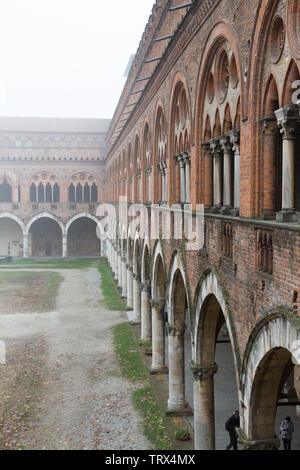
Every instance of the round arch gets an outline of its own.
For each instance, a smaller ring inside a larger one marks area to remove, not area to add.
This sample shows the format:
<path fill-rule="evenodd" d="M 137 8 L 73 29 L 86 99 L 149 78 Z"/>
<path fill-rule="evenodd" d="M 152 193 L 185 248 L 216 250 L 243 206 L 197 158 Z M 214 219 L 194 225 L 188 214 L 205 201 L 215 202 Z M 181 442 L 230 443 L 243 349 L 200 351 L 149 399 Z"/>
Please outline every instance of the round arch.
<path fill-rule="evenodd" d="M 65 227 L 65 233 L 68 234 L 69 229 L 73 222 L 74 222 L 81 218 L 87 218 L 94 221 L 97 225 L 97 226 L 101 231 L 101 233 L 103 229 L 101 224 L 98 218 L 88 213 L 84 212 L 84 213 L 77 214 L 70 219 L 67 223 Z"/>
<path fill-rule="evenodd" d="M 279 311 L 267 316 L 256 325 L 249 339 L 245 352 L 241 374 L 242 388 L 243 412 L 242 427 L 246 435 L 250 440 L 254 437 L 257 441 L 261 438 L 266 439 L 268 433 L 269 440 L 274 438 L 275 422 L 275 413 L 277 406 L 277 393 L 276 386 L 279 387 L 280 381 L 280 377 L 270 377 L 274 382 L 272 389 L 274 393 L 268 397 L 268 403 L 264 402 L 266 397 L 260 396 L 259 404 L 257 399 L 259 395 L 260 386 L 265 379 L 264 372 L 266 361 L 267 359 L 269 365 L 266 369 L 279 370 L 283 371 L 288 359 L 294 356 L 295 362 L 299 361 L 298 353 L 300 341 L 300 324 L 297 319 L 291 320 L 292 317 L 285 311 Z M 263 412 L 266 428 L 258 432 L 257 419 L 259 419 L 257 410 L 261 410 L 261 406 L 264 406 Z"/>
<path fill-rule="evenodd" d="M 195 307 L 194 330 L 194 340 L 193 338 L 194 347 L 193 351 L 194 355 L 193 360 L 198 363 L 199 357 L 197 357 L 201 347 L 199 343 L 199 338 L 198 333 L 202 319 L 201 316 L 203 313 L 205 304 L 209 297 L 214 297 L 222 310 L 225 319 L 226 325 L 229 335 L 232 348 L 238 385 L 239 385 L 240 356 L 236 336 L 235 328 L 230 309 L 227 303 L 223 288 L 217 276 L 213 271 L 209 270 L 204 275 L 200 281 L 195 297 Z"/>
<path fill-rule="evenodd" d="M 52 214 L 47 212 L 43 212 L 33 217 L 28 223 L 26 227 L 26 235 L 28 235 L 31 227 L 33 224 L 35 222 L 43 218 L 51 219 L 52 220 L 58 224 L 61 229 L 63 235 L 64 233 L 65 235 L 65 231 L 63 223 L 56 217 Z"/>
<path fill-rule="evenodd" d="M 26 228 L 25 224 L 20 218 L 13 214 L 6 212 L 2 212 L 4 213 L 0 213 L 0 219 L 6 218 L 10 219 L 14 221 L 21 227 L 23 234 L 27 233 L 26 232 Z"/>

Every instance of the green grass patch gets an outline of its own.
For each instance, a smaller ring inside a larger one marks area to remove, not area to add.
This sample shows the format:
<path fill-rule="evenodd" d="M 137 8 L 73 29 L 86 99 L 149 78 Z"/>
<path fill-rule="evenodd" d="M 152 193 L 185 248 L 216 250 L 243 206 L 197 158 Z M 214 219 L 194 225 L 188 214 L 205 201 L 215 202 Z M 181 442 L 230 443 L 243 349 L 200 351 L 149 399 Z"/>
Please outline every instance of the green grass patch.
<path fill-rule="evenodd" d="M 101 263 L 98 263 L 98 267 L 102 280 L 101 286 L 105 301 L 105 305 L 109 310 L 120 311 L 126 311 L 126 306 L 124 300 L 120 296 L 120 294 L 116 284 L 113 278 L 112 272 L 109 266 L 108 262 L 105 258 L 101 258 Z"/>
<path fill-rule="evenodd" d="M 147 438 L 154 446 L 155 450 L 167 450 L 172 449 L 172 445 L 167 433 L 163 418 L 162 413 L 158 406 L 155 397 L 149 385 L 136 391 L 133 395 L 133 402 L 135 407 L 142 415 L 144 419 L 144 434 Z"/>
<path fill-rule="evenodd" d="M 167 450 L 172 449 L 172 445 L 167 433 L 162 412 L 157 403 L 149 384 L 149 373 L 143 362 L 142 358 L 139 351 L 139 346 L 133 335 L 132 329 L 130 323 L 126 323 L 117 326 L 113 329 L 115 349 L 119 358 L 121 373 L 124 378 L 136 381 L 142 384 L 142 388 L 138 389 L 133 395 L 133 403 L 136 409 L 140 412 L 143 417 L 143 427 L 144 434 L 156 450 Z"/>
<path fill-rule="evenodd" d="M 144 365 L 138 349 L 138 344 L 134 338 L 132 333 L 130 323 L 125 323 L 115 327 L 113 330 L 114 336 L 114 341 L 115 349 L 119 357 L 122 376 L 128 379 L 139 381 L 144 381 L 147 379 L 148 375 L 147 371 Z"/>

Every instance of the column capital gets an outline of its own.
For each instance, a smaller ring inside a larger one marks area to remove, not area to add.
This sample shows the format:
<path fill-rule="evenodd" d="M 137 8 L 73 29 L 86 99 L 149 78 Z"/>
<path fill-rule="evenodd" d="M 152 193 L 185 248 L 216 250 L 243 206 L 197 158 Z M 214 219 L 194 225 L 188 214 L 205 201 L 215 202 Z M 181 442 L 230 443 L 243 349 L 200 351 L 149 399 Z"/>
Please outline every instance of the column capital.
<path fill-rule="evenodd" d="M 224 136 L 220 138 L 220 145 L 222 149 L 225 153 L 229 153 L 231 151 L 232 147 L 231 140 L 229 136 Z"/>
<path fill-rule="evenodd" d="M 221 157 L 222 155 L 222 151 L 219 139 L 214 139 L 209 142 L 211 152 L 213 157 Z"/>
<path fill-rule="evenodd" d="M 164 298 L 160 298 L 162 299 L 150 299 L 150 303 L 151 307 L 158 309 L 160 311 L 162 311 L 164 309 L 165 305 L 166 302 Z"/>
<path fill-rule="evenodd" d="M 167 327 L 168 334 L 169 336 L 178 337 L 178 338 L 183 337 L 186 331 L 186 326 L 185 324 L 177 325 L 179 326 L 175 325 L 168 324 Z"/>
<path fill-rule="evenodd" d="M 189 164 L 190 162 L 190 151 L 186 151 L 184 152 L 183 153 L 183 159 L 186 164 Z"/>
<path fill-rule="evenodd" d="M 198 364 L 191 360 L 190 364 L 191 370 L 193 374 L 195 381 L 202 380 L 206 380 L 210 379 L 217 373 L 218 369 L 218 367 L 216 363 L 213 365 L 204 365 L 202 366 Z"/>
<path fill-rule="evenodd" d="M 275 111 L 277 122 L 284 139 L 288 140 L 296 138 L 296 127 L 299 120 L 299 110 L 296 108 L 288 106 L 281 108 Z"/>
<path fill-rule="evenodd" d="M 263 134 L 266 135 L 275 135 L 278 129 L 278 126 L 277 119 L 273 118 L 266 118 L 261 120 L 263 128 Z"/>

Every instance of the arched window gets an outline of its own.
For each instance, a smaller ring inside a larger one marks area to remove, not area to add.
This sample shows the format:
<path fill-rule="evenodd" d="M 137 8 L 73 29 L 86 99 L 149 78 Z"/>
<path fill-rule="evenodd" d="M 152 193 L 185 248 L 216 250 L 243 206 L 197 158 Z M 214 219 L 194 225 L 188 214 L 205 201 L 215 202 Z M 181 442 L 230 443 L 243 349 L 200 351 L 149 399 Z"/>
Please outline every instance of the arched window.
<path fill-rule="evenodd" d="M 73 184 L 74 183 L 71 183 L 68 190 L 69 194 L 69 202 L 74 203 L 75 203 L 76 200 L 75 195 L 75 188 Z"/>
<path fill-rule="evenodd" d="M 56 182 L 53 188 L 53 202 L 55 203 L 60 202 L 60 189 L 58 184 Z"/>
<path fill-rule="evenodd" d="M 98 190 L 96 185 L 95 182 L 92 186 L 91 191 L 91 202 L 94 203 L 98 201 Z"/>
<path fill-rule="evenodd" d="M 76 188 L 76 202 L 78 203 L 82 203 L 83 201 L 83 189 L 81 184 L 79 183 Z"/>
<path fill-rule="evenodd" d="M 5 180 L 4 180 L 2 184 L 0 186 L 0 202 L 5 203 L 12 202 L 12 188 L 10 184 Z"/>
<path fill-rule="evenodd" d="M 85 203 L 89 203 L 90 201 L 90 187 L 87 182 L 84 187 L 84 201 Z"/>
<path fill-rule="evenodd" d="M 33 182 L 30 187 L 30 201 L 33 202 L 37 202 L 37 189 L 35 184 Z"/>
<path fill-rule="evenodd" d="M 50 184 L 48 183 L 46 187 L 46 201 L 44 202 L 48 203 L 51 203 L 52 201 L 52 188 Z"/>
<path fill-rule="evenodd" d="M 40 183 L 38 189 L 38 202 L 40 203 L 44 203 L 45 201 L 45 192 L 44 187 L 42 183 Z"/>

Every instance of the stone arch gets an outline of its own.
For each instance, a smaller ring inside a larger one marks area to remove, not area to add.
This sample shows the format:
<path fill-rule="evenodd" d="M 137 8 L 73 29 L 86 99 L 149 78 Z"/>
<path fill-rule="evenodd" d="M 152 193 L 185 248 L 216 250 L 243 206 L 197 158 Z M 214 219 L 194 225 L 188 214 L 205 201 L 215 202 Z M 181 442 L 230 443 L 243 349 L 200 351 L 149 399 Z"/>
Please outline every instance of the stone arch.
<path fill-rule="evenodd" d="M 171 197 L 170 203 L 174 202 L 179 203 L 182 195 L 180 189 L 185 192 L 183 188 L 181 188 L 180 172 L 178 160 L 175 165 L 173 157 L 179 156 L 178 153 L 185 152 L 190 159 L 190 148 L 184 148 L 184 142 L 192 142 L 193 125 L 191 99 L 187 78 L 185 76 L 182 72 L 177 72 L 174 78 L 171 92 L 168 125 L 168 152 L 169 158 L 168 163 L 170 167 L 168 170 L 168 192 Z M 186 131 L 188 131 L 189 137 L 185 139 Z M 181 201 L 189 203 L 189 199 L 188 201 Z"/>
<path fill-rule="evenodd" d="M 151 278 L 151 250 L 149 242 L 149 240 L 145 240 L 142 253 L 141 274 L 141 280 L 143 284 L 145 284 L 147 280 L 147 275 L 149 281 Z"/>
<path fill-rule="evenodd" d="M 277 82 L 275 77 L 274 74 L 270 74 L 270 76 L 267 82 L 267 83 L 264 96 L 263 113 L 263 117 L 269 118 L 270 117 L 275 118 L 275 111 L 279 109 L 280 105 L 279 104 L 279 94 L 278 90 L 279 90 Z"/>
<path fill-rule="evenodd" d="M 173 324 L 174 318 L 172 315 L 172 311 L 174 306 L 173 297 L 174 293 L 174 289 L 176 282 L 178 279 L 179 272 L 184 286 L 184 288 L 186 293 L 187 307 L 191 313 L 191 304 L 189 294 L 189 288 L 187 276 L 184 267 L 181 257 L 178 251 L 175 251 L 172 257 L 170 267 L 171 265 L 168 281 L 167 297 L 168 301 L 169 322 Z"/>
<path fill-rule="evenodd" d="M 169 368 L 169 393 L 168 408 L 169 412 L 176 412 L 181 411 L 189 413 L 192 411 L 188 403 L 188 398 L 185 377 L 188 369 L 189 360 L 192 359 L 190 342 L 191 336 L 189 331 L 191 323 L 190 320 L 191 314 L 189 298 L 187 278 L 180 255 L 176 250 L 173 255 L 169 279 L 168 292 L 168 320 L 169 326 L 168 330 Z"/>
<path fill-rule="evenodd" d="M 26 227 L 26 235 L 28 235 L 31 227 L 32 226 L 34 222 L 38 221 L 40 219 L 45 218 L 50 219 L 57 223 L 61 229 L 62 235 L 65 234 L 65 229 L 63 224 L 57 217 L 52 214 L 48 212 L 43 212 L 33 217 L 28 223 Z"/>
<path fill-rule="evenodd" d="M 225 382 L 223 386 L 225 393 L 229 393 L 232 398 L 222 405 L 222 414 L 225 410 L 229 417 L 234 409 L 238 409 L 240 401 L 240 392 L 239 371 L 240 359 L 234 324 L 228 304 L 227 296 L 216 274 L 212 270 L 207 270 L 199 282 L 195 297 L 195 319 L 193 333 L 193 361 L 192 369 L 195 377 L 194 388 L 195 443 L 196 450 L 212 450 L 216 448 L 215 422 L 215 412 L 218 418 L 220 413 L 219 398 L 215 401 L 214 375 L 219 371 L 218 382 L 223 382 L 225 374 L 230 380 L 230 386 Z M 236 390 L 234 394 L 232 387 L 232 381 L 236 382 Z"/>
<path fill-rule="evenodd" d="M 193 358 L 195 362 L 201 361 L 200 350 L 201 350 L 200 339 L 198 335 L 202 319 L 200 314 L 203 314 L 203 306 L 205 306 L 207 299 L 211 299 L 213 297 L 217 302 L 222 310 L 225 320 L 231 343 L 237 376 L 237 380 L 239 385 L 239 376 L 238 372 L 240 369 L 240 357 L 235 328 L 231 312 L 227 300 L 224 288 L 222 286 L 216 274 L 209 269 L 202 277 L 200 281 L 196 292 L 194 306 L 195 311 L 194 328 L 194 336 L 193 340 L 194 348 L 193 350 L 194 354 Z"/>
<path fill-rule="evenodd" d="M 37 256 L 42 257 L 46 256 L 64 257 L 64 248 L 65 228 L 63 223 L 54 215 L 48 212 L 43 212 L 38 214 L 29 221 L 26 227 L 26 231 L 25 235 L 30 241 L 31 251 L 29 250 L 32 256 Z M 24 249 L 25 254 L 27 250 Z"/>
<path fill-rule="evenodd" d="M 269 441 L 270 448 L 278 448 L 278 441 L 274 439 L 275 431 L 275 418 L 279 393 L 288 372 L 287 368 L 293 367 L 293 363 L 299 362 L 299 357 L 300 325 L 299 321 L 285 310 L 280 309 L 275 313 L 269 314 L 258 323 L 252 332 L 245 351 L 241 373 L 243 413 L 242 427 L 249 441 L 257 441 L 258 446 Z"/>
<path fill-rule="evenodd" d="M 141 244 L 139 232 L 137 231 L 134 238 L 133 257 L 133 267 L 134 271 L 133 271 L 135 275 L 141 275 Z"/>
<path fill-rule="evenodd" d="M 230 107 L 229 103 L 227 103 L 225 110 L 223 126 L 223 134 L 228 134 L 228 132 L 232 130 L 233 126 L 232 121 Z"/>
<path fill-rule="evenodd" d="M 4 212 L 0 214 L 0 251 L 1 255 L 16 257 L 24 256 L 24 252 L 26 254 L 26 248 L 28 247 L 24 246 L 26 242 L 24 234 L 25 234 L 25 225 L 23 221 L 18 217 L 13 214 Z"/>
<path fill-rule="evenodd" d="M 297 81 L 300 81 L 300 74 L 299 69 L 294 59 L 291 59 L 286 74 L 283 87 L 282 96 L 281 100 L 282 106 L 295 106 L 296 104 L 297 103 L 293 103 L 293 95 L 296 90 L 293 87 L 293 83 Z"/>
<path fill-rule="evenodd" d="M 23 234 L 27 233 L 26 232 L 26 227 L 24 222 L 17 216 L 13 214 L 7 212 L 3 212 L 1 213 L 0 214 L 0 219 L 6 218 L 10 219 L 14 221 L 21 227 Z"/>
<path fill-rule="evenodd" d="M 161 242 L 157 241 L 153 251 L 154 255 L 153 254 L 152 273 L 152 299 L 158 300 L 166 297 L 166 289 L 167 275 L 166 264 L 164 258 Z"/>
<path fill-rule="evenodd" d="M 102 233 L 102 226 L 98 218 L 95 216 L 86 212 L 85 212 L 74 215 L 69 221 L 68 221 L 65 227 L 65 233 L 68 234 L 69 229 L 72 223 L 76 221 L 81 218 L 87 218 L 94 221 L 97 225 L 97 226 L 101 231 Z"/>

